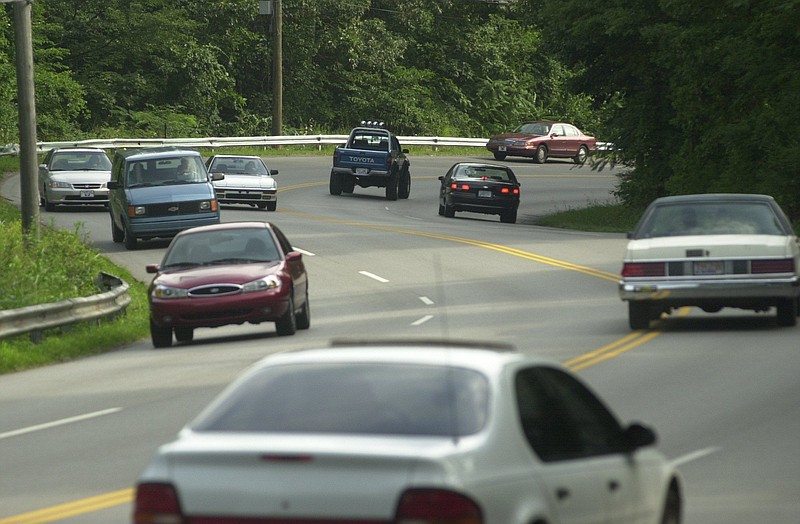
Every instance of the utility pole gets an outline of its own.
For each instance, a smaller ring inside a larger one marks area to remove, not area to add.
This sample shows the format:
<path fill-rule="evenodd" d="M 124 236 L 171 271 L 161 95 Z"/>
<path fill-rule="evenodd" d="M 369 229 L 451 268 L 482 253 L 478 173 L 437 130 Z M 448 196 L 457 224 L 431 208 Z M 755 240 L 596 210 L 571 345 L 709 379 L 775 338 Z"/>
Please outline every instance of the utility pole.
<path fill-rule="evenodd" d="M 15 0 L 14 5 L 14 12 L 18 110 L 20 142 L 20 170 L 21 216 L 23 233 L 27 236 L 32 228 L 37 238 L 39 234 L 38 180 L 38 168 L 35 101 L 34 88 L 34 68 L 32 44 L 31 9 L 32 0 Z"/>
<path fill-rule="evenodd" d="M 283 75 L 282 66 L 282 0 L 273 0 L 274 4 L 273 21 L 273 91 L 272 124 L 272 136 L 282 136 L 282 79 Z"/>

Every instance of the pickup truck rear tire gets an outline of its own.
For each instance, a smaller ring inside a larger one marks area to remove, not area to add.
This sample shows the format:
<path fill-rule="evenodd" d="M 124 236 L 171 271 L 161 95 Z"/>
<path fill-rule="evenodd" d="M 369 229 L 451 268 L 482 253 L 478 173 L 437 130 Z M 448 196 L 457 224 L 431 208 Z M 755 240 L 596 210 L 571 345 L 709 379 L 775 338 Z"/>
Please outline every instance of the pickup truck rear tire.
<path fill-rule="evenodd" d="M 342 184 L 342 193 L 352 194 L 356 185 L 354 177 L 345 176 L 347 177 L 343 177 Z"/>
<path fill-rule="evenodd" d="M 336 196 L 341 195 L 342 191 L 343 179 L 343 175 L 331 171 L 330 177 L 329 188 L 330 194 Z"/>
<path fill-rule="evenodd" d="M 399 199 L 406 199 L 410 196 L 411 183 L 411 179 L 410 174 L 407 168 L 404 168 L 401 173 L 399 182 L 398 195 Z"/>
<path fill-rule="evenodd" d="M 395 170 L 388 178 L 386 188 L 386 200 L 396 201 L 398 199 L 399 185 L 399 177 L 397 172 Z"/>

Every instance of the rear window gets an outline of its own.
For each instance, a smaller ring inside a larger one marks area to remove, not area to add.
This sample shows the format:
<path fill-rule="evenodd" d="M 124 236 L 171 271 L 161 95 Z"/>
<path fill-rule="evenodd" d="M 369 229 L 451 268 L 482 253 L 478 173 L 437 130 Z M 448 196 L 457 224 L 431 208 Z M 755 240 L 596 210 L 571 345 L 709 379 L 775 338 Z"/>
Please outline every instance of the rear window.
<path fill-rule="evenodd" d="M 768 204 L 759 202 L 709 202 L 707 203 L 688 203 L 661 205 L 654 208 L 646 217 L 635 233 L 635 238 L 649 238 L 669 236 L 698 235 L 750 234 L 767 235 L 787 235 L 779 219 Z"/>
<path fill-rule="evenodd" d="M 462 436 L 476 433 L 483 428 L 488 416 L 489 395 L 487 378 L 476 371 L 455 367 L 397 364 L 348 364 L 287 365 L 265 368 L 232 391 L 193 424 L 194 431 L 235 432 L 278 432 L 443 436 Z"/>

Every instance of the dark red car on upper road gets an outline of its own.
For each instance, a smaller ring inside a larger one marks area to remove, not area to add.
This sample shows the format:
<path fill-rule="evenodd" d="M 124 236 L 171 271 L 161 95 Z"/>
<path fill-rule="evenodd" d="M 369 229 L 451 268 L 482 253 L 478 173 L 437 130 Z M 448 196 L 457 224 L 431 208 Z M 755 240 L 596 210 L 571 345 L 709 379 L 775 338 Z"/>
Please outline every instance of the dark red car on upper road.
<path fill-rule="evenodd" d="M 508 156 L 532 157 L 537 163 L 543 163 L 549 158 L 562 158 L 571 159 L 578 164 L 584 164 L 588 156 L 596 150 L 596 138 L 585 134 L 572 124 L 561 122 L 540 120 L 536 121 L 525 122 L 512 132 L 493 136 L 488 141 L 486 147 L 494 156 L 498 160 L 503 160 Z"/>

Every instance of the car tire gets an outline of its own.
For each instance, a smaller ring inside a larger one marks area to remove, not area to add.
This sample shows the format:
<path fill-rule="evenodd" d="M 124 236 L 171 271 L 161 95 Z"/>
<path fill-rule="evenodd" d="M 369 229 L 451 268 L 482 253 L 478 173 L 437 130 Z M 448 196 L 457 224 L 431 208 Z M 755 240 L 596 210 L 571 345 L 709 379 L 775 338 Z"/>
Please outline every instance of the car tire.
<path fill-rule="evenodd" d="M 386 189 L 386 199 L 391 201 L 395 201 L 398 199 L 399 185 L 399 174 L 395 171 L 389 175 L 387 182 Z"/>
<path fill-rule="evenodd" d="M 501 161 L 505 159 L 507 155 L 506 153 L 497 152 L 493 152 L 493 157 L 494 155 L 495 160 Z"/>
<path fill-rule="evenodd" d="M 455 210 L 453 206 L 451 205 L 447 205 L 445 202 L 444 209 L 444 216 L 448 218 L 452 218 L 455 217 Z"/>
<path fill-rule="evenodd" d="M 190 327 L 175 327 L 174 330 L 175 339 L 179 342 L 191 342 L 193 339 L 194 330 Z"/>
<path fill-rule="evenodd" d="M 676 488 L 673 486 L 668 491 L 661 520 L 661 524 L 681 524 L 682 520 L 682 512 L 680 496 Z"/>
<path fill-rule="evenodd" d="M 341 195 L 342 191 L 343 181 L 343 175 L 332 171 L 331 170 L 329 186 L 329 191 L 331 195 L 337 196 Z"/>
<path fill-rule="evenodd" d="M 342 184 L 342 192 L 348 194 L 352 194 L 355 188 L 355 177 L 343 177 Z"/>
<path fill-rule="evenodd" d="M 517 217 L 517 210 L 512 210 L 510 211 L 505 211 L 500 214 L 500 221 L 503 223 L 516 223 Z"/>
<path fill-rule="evenodd" d="M 777 321 L 778 325 L 786 327 L 794 326 L 797 324 L 798 304 L 797 300 L 793 298 L 787 298 L 783 299 L 780 299 L 776 305 L 777 315 Z"/>
<path fill-rule="evenodd" d="M 410 174 L 407 168 L 404 168 L 400 175 L 398 195 L 399 199 L 406 199 L 409 197 L 411 188 L 411 179 Z"/>
<path fill-rule="evenodd" d="M 55 210 L 55 205 L 49 202 L 47 198 L 47 195 L 46 190 L 43 190 L 42 196 L 42 200 L 43 206 L 46 211 L 51 212 Z"/>
<path fill-rule="evenodd" d="M 123 230 L 124 242 L 125 248 L 128 250 L 137 250 L 137 240 L 136 238 L 126 226 Z"/>
<path fill-rule="evenodd" d="M 548 151 L 546 146 L 542 144 L 543 145 L 539 145 L 536 151 L 534 159 L 536 163 L 540 164 L 544 164 L 548 157 Z"/>
<path fill-rule="evenodd" d="M 629 325 L 632 330 L 648 329 L 653 316 L 651 311 L 651 307 L 649 303 L 642 301 L 628 301 L 629 317 Z"/>
<path fill-rule="evenodd" d="M 445 215 L 445 208 L 444 204 L 440 202 L 438 206 L 438 215 L 443 216 Z"/>
<path fill-rule="evenodd" d="M 310 325 L 310 303 L 308 298 L 308 294 L 306 291 L 305 301 L 303 306 L 300 312 L 296 316 L 296 325 L 297 329 L 309 329 Z"/>
<path fill-rule="evenodd" d="M 581 165 L 585 164 L 585 163 L 588 158 L 588 149 L 582 145 L 579 149 L 576 155 L 573 159 L 576 164 Z"/>
<path fill-rule="evenodd" d="M 171 347 L 173 334 L 172 328 L 159 326 L 150 319 L 150 329 L 152 343 L 155 348 L 160 348 Z"/>
<path fill-rule="evenodd" d="M 117 227 L 112 215 L 111 218 L 111 227 L 112 239 L 114 243 L 119 243 L 123 242 L 124 238 L 124 231 L 118 227 Z"/>
<path fill-rule="evenodd" d="M 261 202 L 257 204 L 256 203 L 256 207 L 262 210 L 266 209 L 267 207 L 267 203 L 265 202 Z M 251 205 L 252 207 L 252 204 Z"/>
<path fill-rule="evenodd" d="M 276 330 L 278 336 L 287 336 L 294 335 L 297 328 L 296 317 L 293 298 L 289 297 L 287 312 L 275 322 Z"/>
<path fill-rule="evenodd" d="M 277 202 L 267 202 L 266 205 L 266 210 L 269 211 L 273 212 L 276 211 L 277 207 Z"/>

